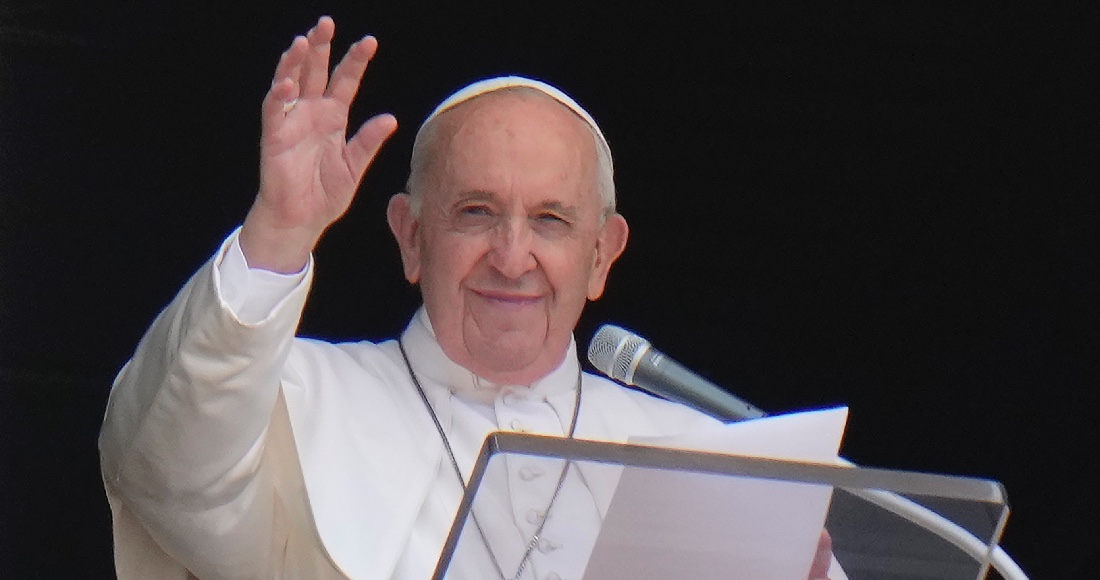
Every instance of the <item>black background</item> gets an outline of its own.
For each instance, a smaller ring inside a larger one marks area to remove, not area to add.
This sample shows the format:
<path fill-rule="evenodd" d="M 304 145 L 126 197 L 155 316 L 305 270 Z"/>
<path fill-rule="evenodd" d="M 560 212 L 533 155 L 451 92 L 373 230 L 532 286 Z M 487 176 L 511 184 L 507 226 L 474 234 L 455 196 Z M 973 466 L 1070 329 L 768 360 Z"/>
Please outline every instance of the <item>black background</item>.
<path fill-rule="evenodd" d="M 378 158 L 348 216 L 332 229 L 317 252 L 317 278 L 301 331 L 331 339 L 384 339 L 400 330 L 419 301 L 401 277 L 394 244 L 384 225 L 384 201 L 403 186 L 414 129 L 433 105 L 459 86 L 488 75 L 518 73 L 545 79 L 571 93 L 599 120 L 615 154 L 621 211 L 632 225 L 632 239 L 603 300 L 588 308 L 577 333 L 582 345 L 603 321 L 633 328 L 680 361 L 769 411 L 793 411 L 843 403 L 852 408 L 843 454 L 863 465 L 992 478 L 1005 484 L 1013 511 L 1002 545 L 1035 578 L 1091 577 L 1097 557 L 1094 447 L 1098 349 L 1097 136 L 1095 40 L 1100 20 L 1092 2 L 1037 3 L 1022 9 L 995 2 L 759 1 L 707 8 L 687 4 L 543 3 L 264 3 L 262 7 L 200 9 L 181 2 L 0 2 L 0 577 L 112 576 L 109 513 L 98 477 L 96 437 L 110 382 L 157 311 L 243 217 L 256 187 L 258 107 L 279 52 L 323 12 L 336 17 L 338 50 L 368 31 L 382 42 L 352 115 L 356 123 L 381 110 L 395 113 L 403 127 Z"/>

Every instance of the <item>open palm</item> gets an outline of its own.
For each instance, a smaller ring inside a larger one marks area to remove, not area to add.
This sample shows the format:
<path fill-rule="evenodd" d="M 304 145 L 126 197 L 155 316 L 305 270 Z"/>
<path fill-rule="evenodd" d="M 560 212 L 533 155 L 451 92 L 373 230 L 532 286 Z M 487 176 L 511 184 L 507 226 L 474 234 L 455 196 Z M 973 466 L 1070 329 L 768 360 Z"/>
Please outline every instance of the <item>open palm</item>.
<path fill-rule="evenodd" d="M 353 44 L 329 77 L 328 68 L 334 25 L 330 18 L 324 16 L 306 36 L 296 38 L 280 59 L 271 88 L 263 101 L 259 194 L 242 230 L 241 243 L 250 266 L 284 271 L 300 269 L 325 229 L 346 212 L 364 174 L 380 147 L 396 128 L 396 120 L 390 115 L 378 115 L 365 122 L 351 138 L 347 139 L 349 110 L 369 61 L 377 49 L 376 39 L 368 36 Z"/>

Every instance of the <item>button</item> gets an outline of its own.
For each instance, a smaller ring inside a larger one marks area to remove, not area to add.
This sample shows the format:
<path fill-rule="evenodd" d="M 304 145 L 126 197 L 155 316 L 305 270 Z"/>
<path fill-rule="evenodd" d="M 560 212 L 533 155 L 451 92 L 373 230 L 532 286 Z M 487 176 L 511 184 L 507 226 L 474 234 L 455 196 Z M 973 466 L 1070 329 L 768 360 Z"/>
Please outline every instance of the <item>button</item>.
<path fill-rule="evenodd" d="M 512 419 L 510 422 L 510 426 L 512 430 L 519 432 L 527 432 L 522 422 L 518 419 Z"/>
<path fill-rule="evenodd" d="M 541 538 L 538 543 L 538 550 L 544 554 L 547 554 L 556 550 L 562 547 L 561 545 L 546 538 Z"/>
<path fill-rule="evenodd" d="M 530 481 L 544 475 L 544 470 L 540 467 L 533 465 L 523 466 L 519 471 L 519 477 L 525 481 Z"/>
<path fill-rule="evenodd" d="M 545 576 L 545 580 L 561 580 L 561 576 L 555 572 L 551 572 Z"/>
<path fill-rule="evenodd" d="M 545 516 L 545 511 L 533 509 L 529 509 L 526 515 L 526 519 L 529 523 L 534 524 L 538 524 Z"/>

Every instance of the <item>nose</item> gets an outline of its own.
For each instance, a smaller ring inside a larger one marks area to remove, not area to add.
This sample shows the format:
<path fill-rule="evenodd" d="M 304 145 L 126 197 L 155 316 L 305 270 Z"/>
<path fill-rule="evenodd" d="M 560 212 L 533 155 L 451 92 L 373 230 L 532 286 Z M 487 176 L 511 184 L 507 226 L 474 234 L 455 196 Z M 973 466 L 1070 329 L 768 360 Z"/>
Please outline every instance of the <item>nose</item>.
<path fill-rule="evenodd" d="M 536 267 L 537 262 L 533 254 L 533 234 L 525 219 L 516 217 L 511 217 L 498 223 L 494 229 L 489 252 L 489 264 L 506 278 L 517 279 Z"/>

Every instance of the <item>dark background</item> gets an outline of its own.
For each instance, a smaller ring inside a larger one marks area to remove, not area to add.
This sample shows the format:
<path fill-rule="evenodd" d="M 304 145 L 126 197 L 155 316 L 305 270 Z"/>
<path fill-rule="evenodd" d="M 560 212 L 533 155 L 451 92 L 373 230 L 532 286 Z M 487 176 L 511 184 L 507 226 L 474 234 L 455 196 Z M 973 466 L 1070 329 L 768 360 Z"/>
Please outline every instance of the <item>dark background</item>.
<path fill-rule="evenodd" d="M 0 2 L 0 577 L 112 576 L 109 513 L 98 477 L 96 435 L 111 381 L 151 319 L 244 216 L 256 187 L 258 108 L 280 51 L 323 12 L 337 18 L 337 50 L 368 31 L 381 39 L 381 49 L 352 114 L 356 123 L 379 111 L 392 111 L 404 125 L 369 173 L 356 203 L 317 250 L 317 277 L 302 332 L 333 339 L 384 338 L 398 333 L 419 301 L 404 281 L 384 220 L 384 201 L 402 186 L 414 129 L 435 103 L 466 82 L 495 74 L 520 73 L 552 81 L 577 98 L 600 122 L 615 154 L 621 210 L 632 225 L 632 239 L 603 300 L 587 310 L 577 334 L 583 346 L 599 324 L 612 321 L 638 331 L 667 353 L 761 407 L 778 413 L 844 403 L 852 408 L 843 454 L 862 465 L 992 478 L 1005 484 L 1013 511 L 1002 545 L 1035 578 L 1091 577 L 1098 556 L 1094 489 L 1098 334 L 1097 153 L 1096 37 L 1100 24 L 1094 2 L 1060 2 L 1015 8 L 999 3 L 756 0 L 725 8 L 626 3 L 429 5 L 395 2 L 265 3 L 263 8 L 198 9 L 181 2 Z"/>

